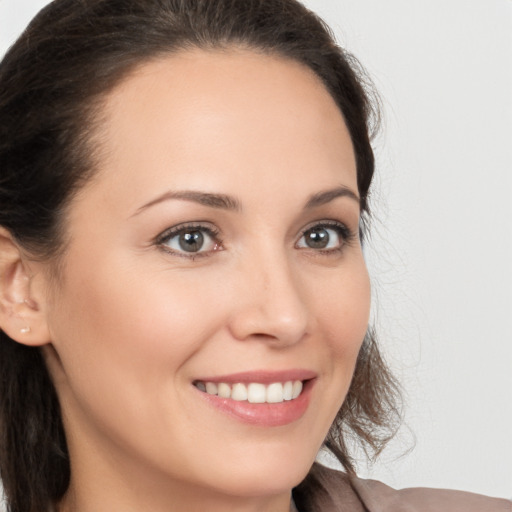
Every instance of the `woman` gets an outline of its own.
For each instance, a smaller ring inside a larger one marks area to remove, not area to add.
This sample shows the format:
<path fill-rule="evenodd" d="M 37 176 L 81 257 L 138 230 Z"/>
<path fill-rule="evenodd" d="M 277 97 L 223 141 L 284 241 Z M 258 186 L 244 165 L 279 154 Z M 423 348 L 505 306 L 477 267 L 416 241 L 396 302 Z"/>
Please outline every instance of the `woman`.
<path fill-rule="evenodd" d="M 321 21 L 294 0 L 58 0 L 45 8 L 6 56 L 0 68 L 0 211 L 2 368 L 0 468 L 11 511 L 213 510 L 289 511 L 372 510 L 510 510 L 509 503 L 468 494 L 417 490 L 398 493 L 378 483 L 356 479 L 347 446 L 351 433 L 377 453 L 393 433 L 397 421 L 396 386 L 383 363 L 368 323 L 370 293 L 362 246 L 374 161 L 369 139 L 374 115 L 357 63 L 335 45 Z M 331 471 L 313 463 L 322 444 L 334 452 L 347 473 Z"/>

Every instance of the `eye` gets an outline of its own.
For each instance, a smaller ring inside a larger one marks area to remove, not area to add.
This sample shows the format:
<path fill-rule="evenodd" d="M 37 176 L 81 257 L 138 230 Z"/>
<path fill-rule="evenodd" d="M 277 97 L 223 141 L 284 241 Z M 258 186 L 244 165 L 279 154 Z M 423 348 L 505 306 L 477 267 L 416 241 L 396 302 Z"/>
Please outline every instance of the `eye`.
<path fill-rule="evenodd" d="M 194 225 L 188 225 L 184 226 L 179 226 L 168 229 L 157 238 L 157 244 L 169 252 L 185 256 L 212 252 L 220 249 L 220 242 L 218 239 L 218 232 L 209 227 Z"/>
<path fill-rule="evenodd" d="M 297 248 L 302 248 L 327 251 L 333 251 L 340 250 L 345 243 L 350 239 L 351 234 L 347 227 L 338 223 L 333 224 L 318 224 L 305 230 L 302 235 L 297 244 Z"/>

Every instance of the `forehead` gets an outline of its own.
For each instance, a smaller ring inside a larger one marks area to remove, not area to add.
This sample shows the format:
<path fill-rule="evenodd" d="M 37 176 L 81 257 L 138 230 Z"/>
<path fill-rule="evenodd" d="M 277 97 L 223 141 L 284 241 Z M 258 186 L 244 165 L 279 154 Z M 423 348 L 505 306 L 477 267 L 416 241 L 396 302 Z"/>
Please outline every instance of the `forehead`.
<path fill-rule="evenodd" d="M 105 152 L 100 172 L 108 172 L 114 180 L 124 175 L 138 182 L 134 185 L 142 191 L 150 168 L 156 184 L 164 182 L 171 187 L 197 187 L 204 190 L 226 187 L 250 188 L 264 179 L 282 187 L 283 179 L 289 179 L 291 170 L 313 172 L 321 189 L 323 178 L 327 180 L 326 187 L 332 185 L 332 172 L 347 171 L 345 177 L 356 190 L 355 160 L 349 135 L 340 110 L 318 77 L 310 70 L 299 63 L 276 56 L 245 50 L 232 49 L 223 51 L 193 50 L 172 55 L 141 65 L 107 97 L 101 141 Z M 322 168 L 330 171 L 322 175 Z"/>

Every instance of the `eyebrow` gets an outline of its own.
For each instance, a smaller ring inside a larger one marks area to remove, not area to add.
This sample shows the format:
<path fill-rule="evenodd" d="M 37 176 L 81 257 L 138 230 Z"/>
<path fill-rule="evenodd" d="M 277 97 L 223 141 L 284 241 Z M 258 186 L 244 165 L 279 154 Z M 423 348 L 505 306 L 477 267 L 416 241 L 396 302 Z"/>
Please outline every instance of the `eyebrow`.
<path fill-rule="evenodd" d="M 139 208 L 133 215 L 137 215 L 147 208 L 168 200 L 180 200 L 194 202 L 212 208 L 233 211 L 242 211 L 241 202 L 236 198 L 232 196 L 224 194 L 203 192 L 190 190 L 183 191 L 169 191 L 157 197 Z M 321 206 L 341 197 L 347 197 L 354 200 L 360 205 L 360 197 L 350 189 L 344 186 L 339 187 L 319 192 L 310 196 L 305 205 L 305 209 L 310 209 Z"/>
<path fill-rule="evenodd" d="M 150 202 L 145 204 L 136 211 L 134 215 L 138 214 L 142 211 L 156 204 L 169 200 L 182 200 L 197 203 L 209 207 L 217 209 L 222 209 L 234 211 L 241 211 L 241 204 L 237 199 L 231 196 L 223 194 L 211 193 L 195 191 L 189 191 L 169 191 L 159 196 Z"/>
<path fill-rule="evenodd" d="M 346 186 L 341 186 L 336 188 L 320 192 L 313 195 L 309 198 L 306 204 L 305 208 L 308 209 L 314 208 L 328 203 L 339 197 L 347 197 L 356 201 L 360 205 L 360 200 L 359 196 Z"/>

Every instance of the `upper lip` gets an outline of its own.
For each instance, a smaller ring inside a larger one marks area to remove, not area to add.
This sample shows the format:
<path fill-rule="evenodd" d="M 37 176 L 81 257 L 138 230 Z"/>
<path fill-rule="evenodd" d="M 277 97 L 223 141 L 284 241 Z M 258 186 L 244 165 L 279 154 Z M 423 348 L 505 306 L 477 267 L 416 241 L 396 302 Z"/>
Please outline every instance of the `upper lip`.
<path fill-rule="evenodd" d="M 317 373 L 311 370 L 303 369 L 291 369 L 287 370 L 275 371 L 264 370 L 260 370 L 241 372 L 217 376 L 202 377 L 193 380 L 195 381 L 234 384 L 237 383 L 257 383 L 266 384 L 299 380 L 302 381 L 313 379 L 317 377 Z"/>

